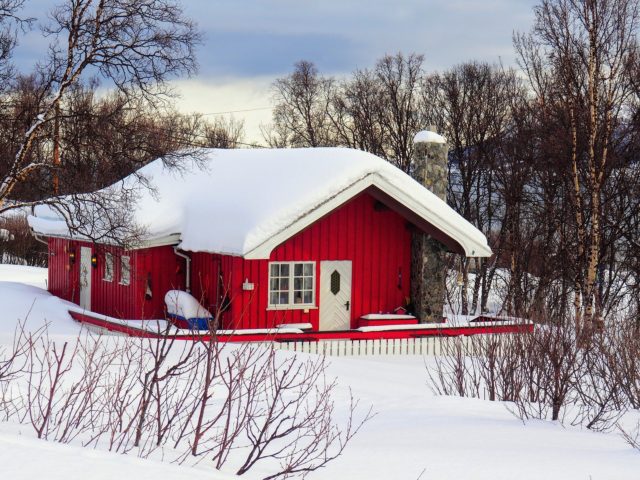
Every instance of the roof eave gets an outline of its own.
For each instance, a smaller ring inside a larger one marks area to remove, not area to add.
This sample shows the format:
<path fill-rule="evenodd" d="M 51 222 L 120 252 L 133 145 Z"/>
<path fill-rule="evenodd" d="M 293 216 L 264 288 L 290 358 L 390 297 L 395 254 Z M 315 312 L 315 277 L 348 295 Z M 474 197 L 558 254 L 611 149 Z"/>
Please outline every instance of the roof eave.
<path fill-rule="evenodd" d="M 467 257 L 489 257 L 493 254 L 484 237 L 483 243 L 471 238 L 454 224 L 439 216 L 422 205 L 377 173 L 370 173 L 339 192 L 329 199 L 313 209 L 302 214 L 294 221 L 260 244 L 244 254 L 244 259 L 269 259 L 273 249 L 359 194 L 371 187 L 376 187 L 419 216 L 459 244 Z"/>

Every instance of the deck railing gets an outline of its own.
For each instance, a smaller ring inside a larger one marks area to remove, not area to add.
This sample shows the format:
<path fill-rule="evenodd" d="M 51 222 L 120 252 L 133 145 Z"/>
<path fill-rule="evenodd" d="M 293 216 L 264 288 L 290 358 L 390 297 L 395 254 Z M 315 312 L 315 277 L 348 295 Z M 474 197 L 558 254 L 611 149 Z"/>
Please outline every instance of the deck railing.
<path fill-rule="evenodd" d="M 445 343 L 458 342 L 463 342 L 466 351 L 472 347 L 471 337 L 462 336 L 454 337 L 440 337 L 432 336 L 428 337 L 394 339 L 348 340 L 307 341 L 285 342 L 274 342 L 275 349 L 314 354 L 323 354 L 329 356 L 356 356 L 379 355 L 404 355 L 439 356 L 446 350 Z"/>

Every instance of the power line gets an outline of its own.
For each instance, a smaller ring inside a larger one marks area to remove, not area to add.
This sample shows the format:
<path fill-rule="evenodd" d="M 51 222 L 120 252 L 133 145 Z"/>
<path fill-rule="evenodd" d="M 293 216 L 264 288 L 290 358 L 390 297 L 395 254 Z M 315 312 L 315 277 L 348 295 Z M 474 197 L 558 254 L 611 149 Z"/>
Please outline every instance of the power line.
<path fill-rule="evenodd" d="M 271 107 L 259 107 L 257 108 L 247 109 L 235 110 L 231 111 L 213 112 L 204 113 L 196 112 L 194 113 L 200 113 L 200 114 L 205 116 L 214 115 L 220 115 L 238 113 L 252 112 L 255 111 L 270 110 L 273 108 Z"/>
<path fill-rule="evenodd" d="M 203 143 L 196 143 L 190 139 L 200 139 L 206 141 L 210 140 L 207 136 L 201 133 L 185 132 L 176 132 L 176 130 L 169 127 L 164 127 L 156 126 L 148 133 L 153 134 L 158 134 L 167 140 L 175 142 L 184 146 L 188 146 L 196 148 L 206 148 Z M 254 148 L 268 148 L 263 145 L 255 143 L 249 143 L 238 141 L 232 141 L 233 144 L 246 146 Z"/>

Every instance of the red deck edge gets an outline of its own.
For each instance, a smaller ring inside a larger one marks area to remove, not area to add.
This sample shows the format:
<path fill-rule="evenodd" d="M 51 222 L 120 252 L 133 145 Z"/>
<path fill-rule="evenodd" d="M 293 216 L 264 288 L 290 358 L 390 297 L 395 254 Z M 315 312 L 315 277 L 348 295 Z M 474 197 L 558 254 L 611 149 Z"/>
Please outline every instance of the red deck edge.
<path fill-rule="evenodd" d="M 512 324 L 498 324 L 494 325 L 450 327 L 437 328 L 425 330 L 389 330 L 364 332 L 351 330 L 347 331 L 321 332 L 307 332 L 299 334 L 276 333 L 268 334 L 214 335 L 215 339 L 224 342 L 262 342 L 267 341 L 286 342 L 332 340 L 364 340 L 416 338 L 434 336 L 438 337 L 451 336 L 508 333 L 531 333 L 534 327 L 532 323 Z M 143 329 L 110 321 L 106 319 L 86 314 L 70 311 L 70 315 L 78 322 L 135 337 L 146 338 L 160 338 L 166 336 L 147 331 Z M 192 340 L 209 341 L 213 335 L 173 334 L 165 337 L 180 340 Z"/>

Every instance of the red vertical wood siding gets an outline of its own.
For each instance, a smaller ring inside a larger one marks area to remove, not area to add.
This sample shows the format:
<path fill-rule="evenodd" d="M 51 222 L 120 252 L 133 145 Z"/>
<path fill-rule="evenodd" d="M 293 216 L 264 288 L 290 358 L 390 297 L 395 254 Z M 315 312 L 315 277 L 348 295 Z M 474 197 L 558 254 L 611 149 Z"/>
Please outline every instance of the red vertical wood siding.
<path fill-rule="evenodd" d="M 161 247 L 139 250 L 125 251 L 121 248 L 55 238 L 50 238 L 49 243 L 49 251 L 48 288 L 51 293 L 71 302 L 79 303 L 80 247 L 89 247 L 97 257 L 97 266 L 91 270 L 91 311 L 119 318 L 139 319 L 144 318 L 164 318 L 164 294 L 171 289 L 184 289 L 184 260 L 177 257 L 174 253 L 172 247 Z M 130 256 L 130 284 L 124 286 L 121 282 L 121 256 Z M 107 252 L 112 254 L 114 259 L 113 279 L 109 281 L 104 280 L 105 266 L 105 256 Z M 146 297 L 147 283 L 150 279 L 151 297 Z M 75 252 L 75 262 L 71 262 L 69 252 Z"/>
<path fill-rule="evenodd" d="M 49 248 L 48 271 L 48 290 L 53 294 L 68 301 L 75 302 L 79 302 L 79 272 L 80 252 L 78 243 L 57 238 L 51 238 L 48 240 Z M 75 255 L 75 261 L 72 262 L 70 255 L 73 251 Z"/>
<path fill-rule="evenodd" d="M 267 328 L 282 323 L 311 323 L 316 330 L 319 323 L 319 308 L 288 310 L 268 310 L 268 261 L 316 261 L 316 307 L 320 306 L 320 262 L 326 260 L 352 260 L 352 296 L 351 321 L 354 328 L 359 317 L 368 313 L 389 312 L 404 303 L 409 294 L 411 233 L 404 218 L 390 209 L 376 208 L 376 200 L 367 194 L 361 194 L 274 249 L 269 260 L 248 260 L 238 257 L 197 252 L 191 253 L 191 293 L 214 314 L 225 302 L 227 306 L 222 318 L 224 328 Z M 98 267 L 92 270 L 92 311 L 121 318 L 164 318 L 164 295 L 169 289 L 185 289 L 186 261 L 175 255 L 172 247 L 167 246 L 124 252 L 118 248 L 93 245 L 93 250 L 98 256 Z M 61 297 L 77 303 L 79 296 L 79 278 L 80 246 L 92 246 L 86 243 L 50 238 L 49 291 Z M 131 257 L 131 285 L 120 285 L 120 257 L 123 253 Z M 107 250 L 114 255 L 114 281 L 104 282 L 104 254 Z M 254 284 L 254 291 L 242 291 L 242 283 L 246 280 Z M 76 250 L 76 262 L 70 266 L 68 252 L 71 248 Z M 152 298 L 145 297 L 148 279 L 151 283 Z"/>
<path fill-rule="evenodd" d="M 316 330 L 319 323 L 319 309 L 309 309 L 307 314 L 303 309 L 268 311 L 268 261 L 316 261 L 316 306 L 320 306 L 320 262 L 326 260 L 352 260 L 352 299 L 351 320 L 353 329 L 359 317 L 368 313 L 389 312 L 402 305 L 410 294 L 409 280 L 411 251 L 411 232 L 407 228 L 405 219 L 390 209 L 375 209 L 376 200 L 367 194 L 363 194 L 339 208 L 274 249 L 269 260 L 246 260 L 236 257 L 202 254 L 193 254 L 193 275 L 207 276 L 198 269 L 220 268 L 220 275 L 228 288 L 231 305 L 222 318 L 226 328 L 268 328 L 281 323 L 311 323 Z M 242 284 L 245 279 L 254 284 L 254 291 L 242 291 Z M 403 279 L 399 283 L 399 273 Z M 216 296 L 209 293 L 209 298 Z"/>

